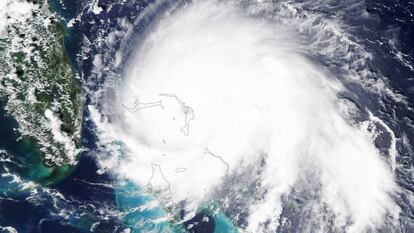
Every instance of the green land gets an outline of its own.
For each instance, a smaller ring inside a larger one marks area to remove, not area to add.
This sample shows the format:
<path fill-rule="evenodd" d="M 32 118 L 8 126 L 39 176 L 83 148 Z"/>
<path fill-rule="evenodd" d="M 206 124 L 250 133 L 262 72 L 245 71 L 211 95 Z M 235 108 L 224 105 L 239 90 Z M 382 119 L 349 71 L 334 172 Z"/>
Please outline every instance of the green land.
<path fill-rule="evenodd" d="M 65 34 L 65 29 L 60 23 L 59 16 L 52 12 L 48 3 L 41 1 L 32 4 L 32 13 L 25 18 L 7 25 L 6 31 L 0 38 L 0 100 L 6 115 L 16 123 L 13 134 L 17 135 L 15 145 L 0 145 L 1 149 L 7 151 L 11 159 L 22 166 L 12 166 L 11 170 L 25 179 L 49 186 L 61 180 L 71 172 L 79 159 L 81 151 L 81 132 L 83 104 L 81 83 L 66 53 L 63 42 Z"/>

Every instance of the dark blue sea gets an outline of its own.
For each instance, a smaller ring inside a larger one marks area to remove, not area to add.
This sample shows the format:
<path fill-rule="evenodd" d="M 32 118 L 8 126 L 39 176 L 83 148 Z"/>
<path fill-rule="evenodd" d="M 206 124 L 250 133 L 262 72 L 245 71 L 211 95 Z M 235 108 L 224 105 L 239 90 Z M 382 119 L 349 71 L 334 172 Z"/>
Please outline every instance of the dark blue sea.
<path fill-rule="evenodd" d="M 35 188 L 35 191 L 14 192 L 9 178 L 0 177 L 0 226 L 9 226 L 22 233 L 128 232 L 125 219 L 120 218 L 122 211 L 128 204 L 117 200 L 117 190 L 123 195 L 121 190 L 139 189 L 139 187 L 119 187 L 115 178 L 108 173 L 98 174 L 99 167 L 96 161 L 99 157 L 101 151 L 97 142 L 96 127 L 90 119 L 89 112 L 85 110 L 82 134 L 82 143 L 86 151 L 82 153 L 79 162 L 69 176 L 47 188 Z M 61 24 L 65 26 L 66 34 L 64 45 L 76 73 L 82 80 L 85 90 L 85 106 L 96 103 L 95 96 L 90 94 L 99 91 L 108 76 L 116 77 L 123 72 L 120 67 L 103 71 L 101 75 L 97 75 L 93 64 L 95 55 L 104 50 L 108 51 L 103 62 L 111 62 L 121 47 L 123 57 L 128 57 L 132 51 L 125 44 L 131 44 L 131 48 L 141 40 L 151 25 L 168 9 L 186 2 L 163 1 L 155 7 L 152 6 L 152 0 L 131 0 L 127 1 L 97 0 L 97 4 L 103 11 L 97 15 L 90 10 L 91 5 L 89 0 L 50 0 L 51 7 L 61 18 Z M 343 17 L 353 29 L 352 33 L 368 51 L 374 55 L 370 68 L 374 73 L 378 73 L 390 80 L 387 84 L 391 89 L 405 97 L 408 105 L 397 103 L 391 99 L 382 99 L 383 104 L 370 103 L 376 111 L 390 126 L 398 139 L 403 131 L 411 142 L 411 150 L 414 150 L 414 131 L 407 131 L 414 119 L 413 111 L 409 108 L 414 106 L 414 42 L 414 0 L 365 0 L 365 6 L 370 18 L 361 19 L 350 12 Z M 30 157 L 30 153 L 35 153 L 36 148 L 26 147 L 17 141 L 18 136 L 14 130 L 16 122 L 6 116 L 4 111 L 0 108 L 0 148 L 6 148 L 17 156 L 23 155 Z M 122 40 L 115 41 L 110 47 L 99 42 L 101 38 L 105 38 L 114 28 L 119 27 L 119 17 L 134 23 L 132 31 Z M 414 164 L 412 151 L 399 145 L 398 162 L 408 168 Z M 414 193 L 414 182 L 406 170 L 397 171 L 397 183 Z M 333 1 L 329 7 L 317 9 L 303 9 L 322 12 L 327 17 L 335 15 L 338 9 L 345 8 L 346 1 Z M 215 232 L 215 222 L 211 216 L 212 221 L 204 222 L 188 232 Z M 401 204 L 405 215 L 414 222 L 414 207 L 406 199 L 406 204 Z M 205 213 L 201 213 L 183 224 L 187 226 L 209 216 Z M 141 20 L 136 20 L 149 6 L 155 8 Z M 414 226 L 407 224 L 404 232 L 414 232 Z M 68 22 L 73 18 L 77 18 L 73 26 L 67 27 Z M 403 62 L 395 57 L 398 50 L 402 54 Z M 138 201 L 132 197 L 124 197 L 124 201 Z M 38 168 L 27 166 L 22 172 Z M 394 38 L 394 44 L 389 44 L 389 38 Z M 4 229 L 0 232 L 11 232 Z M 394 116 L 392 120 L 389 116 Z"/>

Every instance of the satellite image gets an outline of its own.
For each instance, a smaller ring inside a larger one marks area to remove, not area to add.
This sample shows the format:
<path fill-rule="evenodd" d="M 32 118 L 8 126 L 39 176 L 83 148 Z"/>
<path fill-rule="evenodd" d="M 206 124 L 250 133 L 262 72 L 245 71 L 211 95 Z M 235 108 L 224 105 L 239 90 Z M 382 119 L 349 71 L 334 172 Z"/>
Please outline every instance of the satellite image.
<path fill-rule="evenodd" d="M 0 233 L 414 233 L 414 0 L 0 0 Z"/>

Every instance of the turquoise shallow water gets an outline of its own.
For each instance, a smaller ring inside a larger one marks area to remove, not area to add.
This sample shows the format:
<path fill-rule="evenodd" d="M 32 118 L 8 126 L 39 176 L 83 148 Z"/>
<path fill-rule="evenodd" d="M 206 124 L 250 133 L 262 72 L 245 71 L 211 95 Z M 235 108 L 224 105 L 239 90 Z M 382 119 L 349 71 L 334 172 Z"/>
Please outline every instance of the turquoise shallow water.
<path fill-rule="evenodd" d="M 168 215 L 167 211 L 163 209 L 160 205 L 151 205 L 156 201 L 156 197 L 150 194 L 146 193 L 142 187 L 129 180 L 125 180 L 118 184 L 116 190 L 116 204 L 121 214 L 123 223 L 132 230 L 133 233 L 148 232 L 169 232 L 173 233 L 188 232 L 197 232 L 194 230 L 185 230 L 185 226 L 191 224 L 191 221 L 183 224 L 177 223 L 173 223 L 169 221 L 156 221 L 164 218 Z M 209 216 L 213 218 L 214 226 L 213 224 L 214 233 L 239 233 L 238 229 L 228 217 L 224 213 L 220 211 L 217 205 L 213 202 L 212 202 L 198 209 L 198 215 Z M 180 222 L 178 218 L 176 222 Z"/>
<path fill-rule="evenodd" d="M 220 209 L 217 203 L 213 201 L 206 203 L 198 208 L 196 217 L 183 223 L 181 216 L 174 216 L 174 223 L 163 219 L 169 216 L 168 210 L 164 209 L 161 205 L 157 203 L 157 196 L 147 192 L 144 187 L 128 179 L 120 179 L 116 180 L 115 191 L 116 206 L 120 212 L 121 219 L 124 225 L 132 230 L 133 233 L 150 232 L 172 232 L 170 233 L 199 232 L 198 229 L 202 232 L 227 233 L 239 233 L 238 228 L 233 223 Z M 190 228 L 190 226 L 200 222 L 204 218 L 201 216 L 210 216 L 213 220 L 209 227 L 198 227 Z M 118 141 L 113 143 L 120 147 L 119 151 L 120 155 L 120 163 L 127 159 L 127 154 L 124 143 Z M 213 231 L 208 231 L 200 228 L 208 228 Z"/>
<path fill-rule="evenodd" d="M 123 222 L 126 226 L 131 228 L 133 233 L 146 232 L 184 232 L 182 227 L 179 225 L 173 224 L 167 221 L 156 221 L 165 217 L 169 214 L 165 210 L 158 205 L 149 207 L 156 199 L 155 197 L 145 192 L 143 188 L 127 180 L 117 185 L 116 194 L 116 203 L 118 208 L 121 212 Z"/>
<path fill-rule="evenodd" d="M 20 136 L 15 129 L 17 128 L 17 122 L 7 115 L 2 104 L 0 104 L 0 150 L 4 150 L 9 156 L 4 155 L 1 157 L 7 158 L 7 161 L 2 161 L 2 174 L 6 174 L 9 173 L 14 174 L 28 181 L 34 181 L 42 185 L 48 186 L 57 182 L 65 178 L 74 167 L 68 165 L 64 165 L 60 167 L 50 167 L 45 165 L 42 160 L 42 155 L 35 143 L 34 143 L 28 138 L 20 138 Z M 0 189 L 1 192 L 5 192 L 12 193 L 21 190 L 19 186 L 12 182 L 10 176 L 1 176 L 0 179 L 1 184 Z"/>
<path fill-rule="evenodd" d="M 226 214 L 221 211 L 218 203 L 214 201 L 210 201 L 210 202 L 200 206 L 197 212 L 198 214 L 202 214 L 207 216 L 211 216 L 213 218 L 214 226 L 214 233 L 220 233 L 224 232 L 229 233 L 237 233 L 239 232 L 238 228 Z"/>
<path fill-rule="evenodd" d="M 210 216 L 213 223 L 204 228 L 199 226 L 199 231 L 193 229 L 187 232 L 209 232 L 222 233 L 239 231 L 232 222 L 220 209 L 216 204 L 208 204 L 199 208 L 199 218 L 193 219 L 185 224 L 176 224 L 169 222 L 155 222 L 151 221 L 167 215 L 167 211 L 160 206 L 142 211 L 138 208 L 157 199 L 149 194 L 140 186 L 129 181 L 117 180 L 111 180 L 114 184 L 115 190 L 104 188 L 84 182 L 98 183 L 102 180 L 92 179 L 88 172 L 93 173 L 93 177 L 97 176 L 95 167 L 83 162 L 82 169 L 77 168 L 76 176 L 67 177 L 61 176 L 59 171 L 42 165 L 38 155 L 38 150 L 34 144 L 28 140 L 15 141 L 18 137 L 13 129 L 16 125 L 14 120 L 6 117 L 1 106 L 0 111 L 0 145 L 13 156 L 10 162 L 3 162 L 0 170 L 1 174 L 15 173 L 25 180 L 33 180 L 45 185 L 56 183 L 61 185 L 52 189 L 60 191 L 67 200 L 60 202 L 58 211 L 54 210 L 55 199 L 44 199 L 31 203 L 17 201 L 16 195 L 26 196 L 30 191 L 22 192 L 21 185 L 12 182 L 13 176 L 0 176 L 0 192 L 4 196 L 0 204 L 0 226 L 14 226 L 19 232 L 72 233 L 90 232 L 89 230 L 97 221 L 101 221 L 95 232 L 122 232 L 113 230 L 118 226 L 117 219 L 109 221 L 107 217 L 93 212 L 103 206 L 114 212 L 114 218 L 119 217 L 125 227 L 130 227 L 133 232 L 141 232 L 153 230 L 159 232 L 180 232 L 186 226 L 205 216 Z M 395 4 L 390 1 L 377 1 L 367 0 L 367 10 L 381 18 L 385 19 L 381 28 L 376 29 L 355 21 L 355 26 L 372 30 L 373 34 L 356 29 L 358 33 L 377 43 L 370 43 L 367 47 L 375 56 L 372 69 L 376 72 L 385 74 L 390 77 L 390 85 L 408 96 L 408 102 L 414 103 L 413 78 L 413 72 L 397 62 L 391 62 L 393 51 L 389 46 L 387 40 L 383 35 L 390 33 L 390 28 L 401 27 L 401 34 L 397 30 L 395 38 L 400 37 L 404 43 L 401 52 L 410 54 L 409 61 L 411 65 L 414 52 L 413 21 L 409 19 L 407 8 L 410 1 L 402 2 Z M 106 22 L 113 19 L 122 14 L 134 16 L 138 15 L 134 9 L 133 4 L 122 6 L 110 0 L 99 0 L 99 4 L 114 5 L 110 14 L 94 15 L 83 7 L 90 1 L 82 0 L 77 1 L 69 0 L 48 0 L 55 3 L 54 11 L 63 16 L 67 20 L 75 17 L 82 12 L 81 22 L 77 24 L 72 28 L 66 28 L 65 47 L 74 67 L 88 79 L 88 72 L 92 69 L 91 62 L 95 53 L 99 53 L 93 45 L 84 48 L 92 50 L 87 60 L 76 60 L 77 56 L 83 45 L 81 40 L 84 36 L 93 42 L 97 41 L 98 32 L 109 30 L 114 24 L 100 24 L 101 19 Z M 401 163 L 408 170 L 400 169 L 398 173 L 398 184 L 410 191 L 414 185 L 409 172 L 413 162 L 411 153 L 399 145 Z M 407 132 L 396 131 L 397 134 L 405 133 L 411 142 L 414 137 L 410 127 L 401 119 L 408 118 L 412 119 L 411 111 L 406 111 L 404 106 L 394 104 L 391 100 L 385 102 L 397 117 L 394 126 L 402 131 L 408 128 Z M 66 222 L 59 218 L 53 219 L 61 212 L 66 213 L 70 208 L 77 211 L 75 216 L 71 216 Z M 341 11 L 342 2 L 333 10 L 326 10 L 326 18 Z M 402 215 L 410 215 L 410 201 L 404 201 Z M 95 139 L 93 128 L 85 127 L 90 134 L 87 138 L 91 146 Z M 405 232 L 414 232 L 410 219 L 405 228 Z M 103 199 L 111 199 L 116 204 L 105 207 Z M 150 1 L 138 1 L 139 4 L 150 4 Z M 290 229 L 293 233 L 297 228 L 292 224 Z M 61 203 L 68 201 L 67 206 Z M 323 10 L 316 12 L 325 14 Z M 139 26 L 145 27 L 146 22 Z M 353 21 L 361 20 L 356 17 Z M 49 221 L 42 221 L 47 217 Z M 309 12 L 310 16 L 315 9 Z M 76 200 L 72 204 L 70 200 Z M 94 160 L 91 155 L 90 161 Z"/>

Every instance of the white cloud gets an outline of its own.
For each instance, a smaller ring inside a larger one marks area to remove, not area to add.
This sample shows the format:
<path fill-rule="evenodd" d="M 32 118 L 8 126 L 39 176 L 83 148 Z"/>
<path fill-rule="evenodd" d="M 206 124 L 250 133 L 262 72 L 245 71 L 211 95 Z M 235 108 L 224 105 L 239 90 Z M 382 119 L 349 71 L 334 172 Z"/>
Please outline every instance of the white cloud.
<path fill-rule="evenodd" d="M 0 36 L 4 33 L 8 24 L 18 22 L 24 22 L 27 18 L 31 16 L 31 13 L 34 8 L 35 7 L 33 3 L 25 2 L 26 1 L 12 0 L 4 0 L 0 1 Z"/>
<path fill-rule="evenodd" d="M 114 99 L 108 100 L 108 107 L 118 113 L 105 126 L 113 137 L 123 142 L 128 150 L 128 159 L 115 168 L 117 172 L 143 185 L 149 182 L 153 173 L 153 164 L 157 164 L 168 183 L 174 202 L 186 201 L 189 212 L 208 198 L 208 194 L 221 184 L 228 168 L 230 173 L 243 164 L 256 164 L 266 153 L 266 164 L 260 178 L 264 188 L 269 189 L 263 200 L 250 207 L 249 230 L 256 232 L 262 230 L 263 223 L 270 219 L 273 224 L 270 228 L 277 228 L 281 211 L 281 198 L 290 193 L 293 187 L 300 185 L 305 175 L 314 174 L 307 181 L 320 185 L 321 201 L 328 205 L 336 216 L 335 225 L 346 228 L 348 232 L 363 232 L 369 228 L 375 229 L 383 224 L 386 214 L 397 216 L 399 209 L 390 196 L 398 190 L 390 167 L 383 161 L 369 136 L 362 130 L 349 124 L 344 119 L 342 110 L 337 106 L 337 92 L 346 91 L 333 75 L 304 55 L 306 50 L 295 42 L 295 34 L 282 26 L 269 24 L 261 20 L 245 16 L 235 7 L 230 4 L 222 5 L 213 1 L 203 2 L 199 1 L 187 6 L 174 15 L 165 19 L 157 26 L 138 51 L 119 90 L 119 102 L 113 107 Z M 185 172 L 175 172 L 179 168 L 186 168 Z M 182 131 L 184 126 L 188 128 L 188 135 Z M 191 109 L 194 118 L 188 118 Z M 210 153 L 205 153 L 206 147 Z"/>

